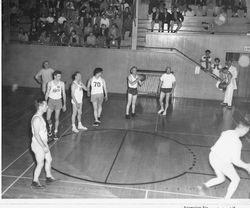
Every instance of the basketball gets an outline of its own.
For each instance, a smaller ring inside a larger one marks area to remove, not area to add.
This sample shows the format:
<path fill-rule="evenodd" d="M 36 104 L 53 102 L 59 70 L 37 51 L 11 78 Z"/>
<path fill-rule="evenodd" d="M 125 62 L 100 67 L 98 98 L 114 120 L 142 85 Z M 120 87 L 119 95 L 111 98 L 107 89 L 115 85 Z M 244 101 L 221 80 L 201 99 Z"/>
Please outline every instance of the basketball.
<path fill-rule="evenodd" d="M 146 75 L 144 74 L 139 74 L 139 78 L 141 82 L 142 80 L 142 82 L 146 80 Z"/>
<path fill-rule="evenodd" d="M 223 90 L 224 91 L 225 91 L 227 87 L 227 83 L 223 82 L 220 82 L 218 86 L 218 88 Z"/>

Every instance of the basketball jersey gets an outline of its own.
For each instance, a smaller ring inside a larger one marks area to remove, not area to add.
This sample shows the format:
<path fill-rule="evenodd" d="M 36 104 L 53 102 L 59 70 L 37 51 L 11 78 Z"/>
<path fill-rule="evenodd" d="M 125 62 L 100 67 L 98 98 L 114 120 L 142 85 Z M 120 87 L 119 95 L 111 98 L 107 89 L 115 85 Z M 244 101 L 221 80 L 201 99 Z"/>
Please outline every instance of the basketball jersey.
<path fill-rule="evenodd" d="M 92 77 L 91 86 L 91 95 L 98 94 L 102 94 L 104 93 L 103 88 L 104 85 L 102 77 L 97 78 L 94 76 Z"/>
<path fill-rule="evenodd" d="M 82 88 L 83 84 L 81 82 L 80 84 L 75 81 L 72 83 L 75 84 L 76 87 L 74 92 L 74 96 L 77 102 L 78 103 L 82 103 L 83 96 L 83 92 Z M 72 98 L 72 103 L 75 104 L 74 100 Z"/>
<path fill-rule="evenodd" d="M 138 75 L 137 75 L 134 77 L 131 73 L 128 77 L 128 79 L 130 82 L 134 82 L 138 77 Z M 132 85 L 132 84 L 128 82 L 128 87 L 131 88 L 137 88 L 138 86 L 138 82 L 137 82 Z"/>
<path fill-rule="evenodd" d="M 37 114 L 35 114 L 32 118 L 31 123 L 32 135 L 33 133 L 32 141 L 38 143 L 37 140 L 36 140 L 34 135 L 35 133 L 34 126 L 33 128 L 32 122 L 35 117 L 39 117 L 40 121 L 40 129 L 39 134 L 41 138 L 44 142 L 47 142 L 48 138 L 47 140 L 47 132 L 46 125 L 45 121 L 43 117 Z"/>
<path fill-rule="evenodd" d="M 165 73 L 160 77 L 160 81 L 162 81 L 162 84 L 161 88 L 171 88 L 173 87 L 173 83 L 176 82 L 175 76 L 171 73 L 169 74 Z"/>
<path fill-rule="evenodd" d="M 51 86 L 51 88 L 49 94 L 49 98 L 56 100 L 61 99 L 62 97 L 62 84 L 61 80 L 58 84 L 55 84 L 53 80 L 51 82 L 50 80 Z"/>

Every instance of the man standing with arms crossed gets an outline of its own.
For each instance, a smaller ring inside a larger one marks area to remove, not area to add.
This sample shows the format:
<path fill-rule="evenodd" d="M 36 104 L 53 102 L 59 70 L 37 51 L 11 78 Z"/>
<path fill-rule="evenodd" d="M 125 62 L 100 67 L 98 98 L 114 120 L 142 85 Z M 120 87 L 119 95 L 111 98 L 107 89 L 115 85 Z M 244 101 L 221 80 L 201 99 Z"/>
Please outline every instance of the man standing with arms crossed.
<path fill-rule="evenodd" d="M 47 121 L 49 126 L 49 130 L 48 135 L 51 136 L 52 134 L 52 125 L 51 116 L 53 112 L 54 110 L 55 112 L 55 120 L 54 139 L 57 140 L 58 138 L 57 132 L 58 133 L 59 120 L 61 109 L 65 112 L 66 110 L 66 99 L 65 86 L 64 82 L 61 81 L 61 76 L 62 72 L 57 70 L 53 73 L 53 77 L 54 79 L 48 83 L 46 92 L 45 99 L 48 103 L 47 117 Z M 62 103 L 62 99 L 63 97 L 63 101 Z"/>
<path fill-rule="evenodd" d="M 35 79 L 38 83 L 42 85 L 42 91 L 45 96 L 46 92 L 47 83 L 53 79 L 53 75 L 54 71 L 55 70 L 49 67 L 49 63 L 48 61 L 44 61 L 42 65 L 42 69 L 35 75 Z"/>

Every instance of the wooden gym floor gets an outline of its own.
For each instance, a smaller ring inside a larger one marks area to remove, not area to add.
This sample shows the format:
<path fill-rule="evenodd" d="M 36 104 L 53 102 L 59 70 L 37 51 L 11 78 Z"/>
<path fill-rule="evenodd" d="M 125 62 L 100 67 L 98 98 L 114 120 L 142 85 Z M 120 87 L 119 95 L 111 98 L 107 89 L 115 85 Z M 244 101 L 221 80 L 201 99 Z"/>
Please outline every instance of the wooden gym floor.
<path fill-rule="evenodd" d="M 135 118 L 128 120 L 124 118 L 126 99 L 125 95 L 111 95 L 108 102 L 104 106 L 101 127 L 92 127 L 93 119 L 92 109 L 89 99 L 85 98 L 83 110 L 83 123 L 90 129 L 76 134 L 71 133 L 71 105 L 69 97 L 67 111 L 61 114 L 59 131 L 60 139 L 55 142 L 49 142 L 53 159 L 53 175 L 61 180 L 41 190 L 34 190 L 30 186 L 35 165 L 33 157 L 29 147 L 31 138 L 30 127 L 30 120 L 35 111 L 33 103 L 39 95 L 39 89 L 21 88 L 11 94 L 9 89 L 4 87 L 2 95 L 2 198 L 133 198 L 180 198 L 184 199 L 201 198 L 196 187 L 214 176 L 213 172 L 208 163 L 209 150 L 223 130 L 234 128 L 237 122 L 250 114 L 249 103 L 237 103 L 231 111 L 219 106 L 219 101 L 212 101 L 175 98 L 166 117 L 157 115 L 158 105 L 156 98 L 139 97 L 136 108 L 138 113 Z M 249 197 L 250 187 L 250 177 L 242 169 L 236 169 L 241 178 L 240 184 L 233 198 L 245 199 Z M 229 182 L 228 179 L 225 183 L 210 189 L 207 198 L 222 198 L 225 194 Z M 250 141 L 245 139 L 243 143 L 242 159 L 249 163 L 250 153 Z M 43 172 L 40 179 L 43 184 L 45 176 Z"/>

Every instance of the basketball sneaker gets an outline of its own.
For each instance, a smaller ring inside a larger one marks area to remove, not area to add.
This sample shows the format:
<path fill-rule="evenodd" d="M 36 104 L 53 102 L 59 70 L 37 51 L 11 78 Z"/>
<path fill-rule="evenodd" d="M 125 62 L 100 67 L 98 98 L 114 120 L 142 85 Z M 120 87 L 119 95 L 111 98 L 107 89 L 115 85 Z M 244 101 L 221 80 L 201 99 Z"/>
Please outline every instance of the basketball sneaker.
<path fill-rule="evenodd" d="M 93 123 L 93 126 L 97 126 L 96 127 L 100 125 L 100 123 L 96 121 Z"/>
<path fill-rule="evenodd" d="M 158 112 L 158 114 L 160 114 L 164 112 L 163 108 L 162 110 L 161 108 Z"/>
<path fill-rule="evenodd" d="M 54 133 L 54 139 L 56 142 L 59 138 L 58 135 L 58 132 L 56 130 Z"/>
<path fill-rule="evenodd" d="M 44 189 L 45 187 L 45 186 L 40 184 L 39 182 L 33 181 L 31 185 L 32 188 L 39 189 Z"/>
<path fill-rule="evenodd" d="M 75 124 L 73 127 L 72 125 L 72 130 L 73 132 L 78 133 L 80 131 L 76 128 Z"/>
<path fill-rule="evenodd" d="M 46 184 L 49 185 L 57 181 L 59 180 L 51 177 L 46 177 Z"/>
<path fill-rule="evenodd" d="M 52 135 L 52 126 L 49 126 L 48 131 L 48 136 L 51 137 Z"/>
<path fill-rule="evenodd" d="M 88 128 L 82 125 L 82 123 L 78 123 L 78 129 L 83 130 L 87 130 Z"/>
<path fill-rule="evenodd" d="M 161 114 L 164 116 L 166 116 L 167 112 L 165 111 Z"/>

